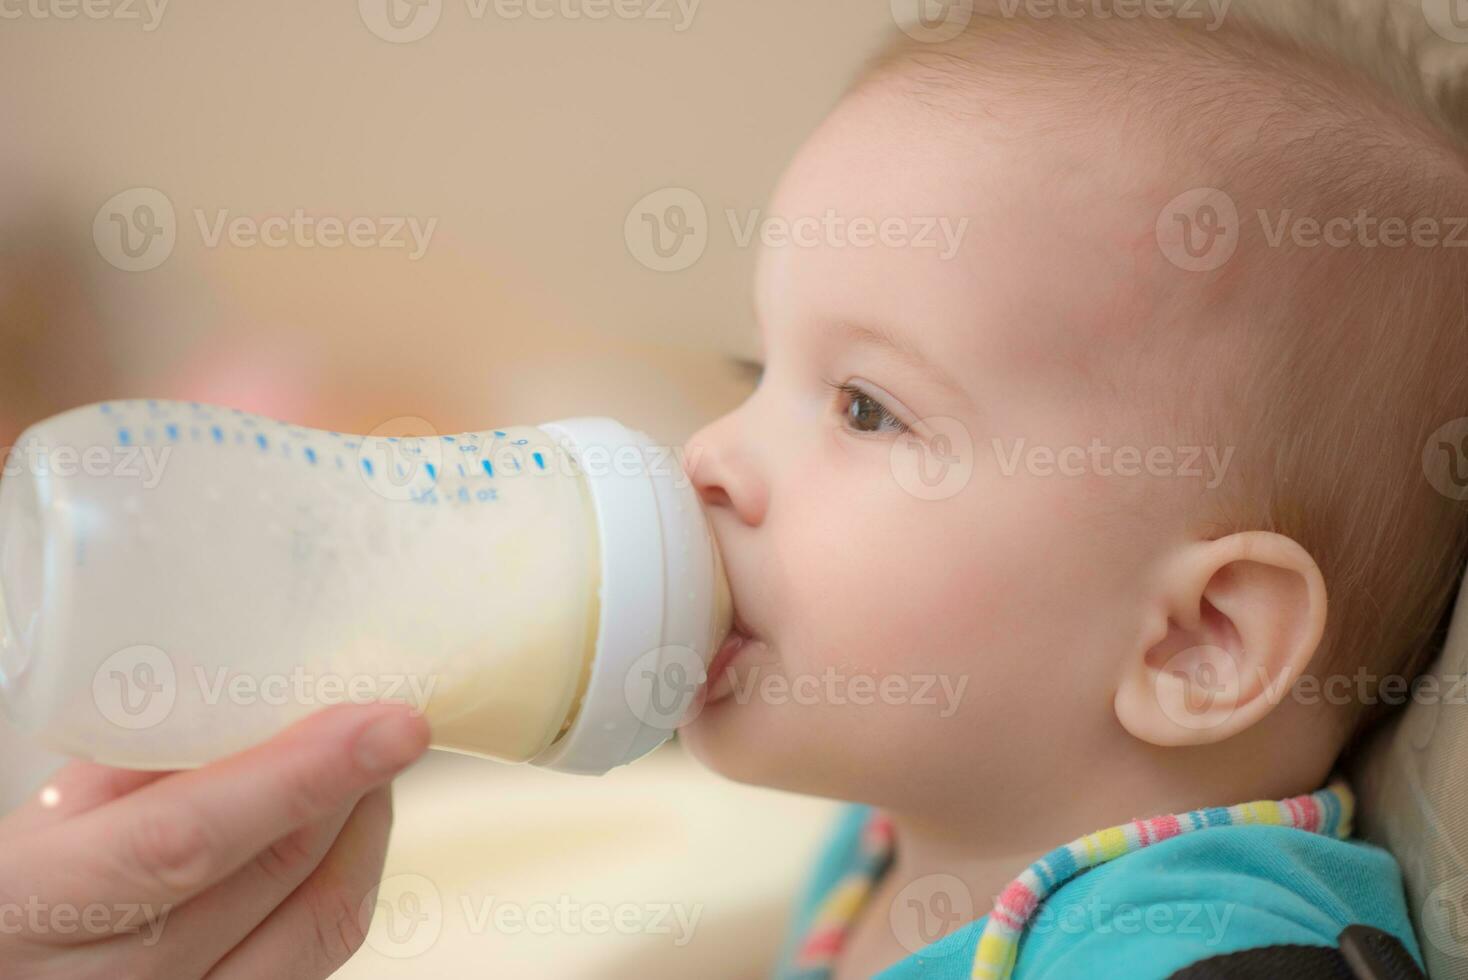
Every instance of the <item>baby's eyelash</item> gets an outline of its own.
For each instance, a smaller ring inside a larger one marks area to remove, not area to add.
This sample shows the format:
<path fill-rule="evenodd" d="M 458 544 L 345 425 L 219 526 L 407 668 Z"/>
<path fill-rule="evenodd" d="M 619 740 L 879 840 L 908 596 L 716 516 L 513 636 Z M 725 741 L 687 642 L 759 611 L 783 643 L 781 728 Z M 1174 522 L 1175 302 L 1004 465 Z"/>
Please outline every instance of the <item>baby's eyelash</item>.
<path fill-rule="evenodd" d="M 839 400 L 838 411 L 843 417 L 843 422 L 857 432 L 869 433 L 892 432 L 902 433 L 909 431 L 909 426 L 884 405 L 876 396 L 850 382 L 836 382 L 827 380 L 826 384 L 836 393 Z M 859 405 L 867 405 L 870 410 L 853 417 L 852 409 Z M 870 424 L 872 415 L 876 417 L 877 426 L 873 428 L 854 424 L 858 422 Z"/>

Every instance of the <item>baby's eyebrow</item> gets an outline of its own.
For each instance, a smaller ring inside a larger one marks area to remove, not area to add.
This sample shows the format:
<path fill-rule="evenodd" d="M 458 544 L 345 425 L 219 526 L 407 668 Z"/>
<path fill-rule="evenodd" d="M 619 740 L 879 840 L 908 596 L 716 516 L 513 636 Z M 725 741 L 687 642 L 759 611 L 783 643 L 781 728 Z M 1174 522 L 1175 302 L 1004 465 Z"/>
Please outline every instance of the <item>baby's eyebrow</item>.
<path fill-rule="evenodd" d="M 837 331 L 852 343 L 881 349 L 927 375 L 959 396 L 967 400 L 968 394 L 962 385 L 928 356 L 908 337 L 877 323 L 866 323 L 844 320 L 836 324 Z"/>

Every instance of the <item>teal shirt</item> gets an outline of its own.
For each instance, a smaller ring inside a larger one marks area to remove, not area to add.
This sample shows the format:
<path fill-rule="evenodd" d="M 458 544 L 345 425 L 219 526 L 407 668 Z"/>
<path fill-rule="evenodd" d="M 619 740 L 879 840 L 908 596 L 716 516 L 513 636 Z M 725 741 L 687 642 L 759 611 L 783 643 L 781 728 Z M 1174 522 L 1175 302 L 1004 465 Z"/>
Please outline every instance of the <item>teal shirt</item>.
<path fill-rule="evenodd" d="M 1368 843 L 1273 825 L 1215 827 L 1174 837 L 1085 871 L 1058 888 L 1045 902 L 1021 940 L 1013 980 L 1164 980 L 1179 969 L 1210 957 L 1266 945 L 1290 944 L 1336 946 L 1339 932 L 1351 923 L 1375 926 L 1399 938 L 1420 966 L 1423 959 L 1407 915 L 1400 870 L 1391 854 Z M 824 971 L 794 971 L 789 966 L 795 947 L 808 930 L 819 901 L 860 858 L 858 834 L 871 808 L 845 807 L 799 903 L 778 976 L 813 980 Z M 880 980 L 967 980 L 987 914 L 877 974 Z"/>

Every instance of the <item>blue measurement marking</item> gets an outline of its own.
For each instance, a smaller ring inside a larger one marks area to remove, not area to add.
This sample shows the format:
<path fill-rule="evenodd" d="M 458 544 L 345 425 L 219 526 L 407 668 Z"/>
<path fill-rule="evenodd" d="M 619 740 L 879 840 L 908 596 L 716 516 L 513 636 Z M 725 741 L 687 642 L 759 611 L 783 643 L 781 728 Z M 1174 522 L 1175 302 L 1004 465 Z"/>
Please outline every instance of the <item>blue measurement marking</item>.
<path fill-rule="evenodd" d="M 494 470 L 491 461 L 485 458 L 482 462 L 482 466 L 487 476 L 492 477 L 494 476 Z"/>
<path fill-rule="evenodd" d="M 310 464 L 314 466 L 317 461 L 317 456 L 315 450 L 310 447 L 306 447 L 304 451 L 306 457 Z"/>
<path fill-rule="evenodd" d="M 427 472 L 430 480 L 436 481 L 437 477 L 437 470 L 435 465 L 431 463 L 426 463 L 425 466 Z"/>
<path fill-rule="evenodd" d="M 362 468 L 369 477 L 373 476 L 373 468 L 371 460 L 366 458 L 361 459 Z"/>
<path fill-rule="evenodd" d="M 165 430 L 169 439 L 172 441 L 176 441 L 179 436 L 179 430 L 177 425 L 173 424 L 167 425 Z"/>
<path fill-rule="evenodd" d="M 501 430 L 493 430 L 493 434 L 497 437 L 502 438 L 506 436 L 505 432 Z"/>
<path fill-rule="evenodd" d="M 544 470 L 545 468 L 544 458 L 541 452 L 537 451 L 531 455 L 539 469 Z"/>
<path fill-rule="evenodd" d="M 442 439 L 447 442 L 456 442 L 455 437 L 450 435 L 442 436 Z"/>
<path fill-rule="evenodd" d="M 264 434 L 257 434 L 255 440 L 260 450 L 263 451 L 267 450 L 268 446 L 268 440 Z"/>
<path fill-rule="evenodd" d="M 211 427 L 211 435 L 215 443 L 218 444 L 224 442 L 224 434 L 222 428 L 216 425 Z"/>
<path fill-rule="evenodd" d="M 125 446 L 131 444 L 131 433 L 126 427 L 118 430 L 118 439 L 121 445 Z"/>
<path fill-rule="evenodd" d="M 101 411 L 105 414 L 112 414 L 113 410 L 110 405 L 105 403 L 100 406 Z"/>

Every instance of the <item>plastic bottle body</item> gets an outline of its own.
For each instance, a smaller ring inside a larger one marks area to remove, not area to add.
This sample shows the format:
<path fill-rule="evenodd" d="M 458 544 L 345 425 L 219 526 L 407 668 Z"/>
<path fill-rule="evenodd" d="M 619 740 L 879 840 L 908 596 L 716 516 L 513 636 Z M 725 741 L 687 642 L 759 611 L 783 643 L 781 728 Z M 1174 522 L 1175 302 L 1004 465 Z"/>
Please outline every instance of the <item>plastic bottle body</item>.
<path fill-rule="evenodd" d="M 130 768 L 176 768 L 201 764 L 265 739 L 298 718 L 339 701 L 405 699 L 426 712 L 436 746 L 518 762 L 535 759 L 570 728 L 588 688 L 603 617 L 599 528 L 585 473 L 563 443 L 538 426 L 398 440 L 330 434 L 200 404 L 131 401 L 81 408 L 34 426 L 21 438 L 0 483 L 0 702 L 18 726 L 65 753 Z"/>

